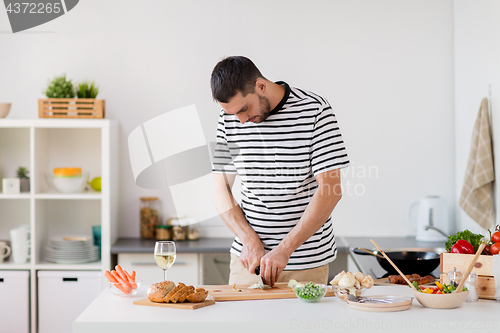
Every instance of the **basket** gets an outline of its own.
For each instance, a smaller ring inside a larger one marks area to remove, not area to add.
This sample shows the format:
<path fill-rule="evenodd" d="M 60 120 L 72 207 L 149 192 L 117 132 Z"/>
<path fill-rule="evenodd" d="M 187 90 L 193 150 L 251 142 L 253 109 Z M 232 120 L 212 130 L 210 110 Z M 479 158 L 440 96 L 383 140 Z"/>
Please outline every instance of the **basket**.
<path fill-rule="evenodd" d="M 493 256 L 489 255 L 480 255 L 472 271 L 479 275 L 476 281 L 476 289 L 479 298 L 488 299 L 495 299 L 494 295 L 496 294 L 495 281 L 492 270 L 493 264 Z M 454 267 L 463 272 L 465 272 L 475 255 L 471 254 L 441 253 L 440 264 L 440 271 L 442 272 L 440 279 L 441 283 L 449 284 L 450 281 L 447 275 L 447 272 L 452 271 Z"/>
<path fill-rule="evenodd" d="M 56 98 L 50 99 L 38 99 L 39 113 L 39 118 L 79 118 L 100 119 L 105 117 L 105 100 L 80 98 L 76 99 Z"/>

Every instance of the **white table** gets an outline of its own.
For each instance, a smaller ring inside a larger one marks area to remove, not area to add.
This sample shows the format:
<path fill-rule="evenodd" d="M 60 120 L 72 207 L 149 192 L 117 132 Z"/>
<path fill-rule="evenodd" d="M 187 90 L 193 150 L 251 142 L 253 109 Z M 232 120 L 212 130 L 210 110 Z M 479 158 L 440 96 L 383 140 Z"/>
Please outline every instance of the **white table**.
<path fill-rule="evenodd" d="M 310 332 L 314 331 L 345 332 L 447 332 L 455 333 L 464 331 L 473 332 L 484 330 L 498 331 L 500 327 L 500 302 L 480 299 L 477 303 L 465 303 L 457 309 L 434 309 L 424 308 L 414 299 L 411 309 L 399 312 L 367 312 L 353 310 L 344 302 L 335 297 L 327 297 L 316 303 L 305 303 L 298 299 L 222 302 L 218 302 L 214 305 L 195 310 L 186 310 L 133 305 L 132 301 L 147 297 L 145 293 L 147 289 L 144 285 L 138 294 L 128 298 L 116 296 L 106 289 L 98 297 L 73 323 L 74 333 L 103 333 L 118 332 L 122 333 L 163 332 L 191 332 L 202 330 L 206 332 L 229 332 L 233 333 L 250 332 Z M 367 291 L 366 295 L 401 295 L 412 296 L 411 288 L 404 286 L 377 286 Z"/>

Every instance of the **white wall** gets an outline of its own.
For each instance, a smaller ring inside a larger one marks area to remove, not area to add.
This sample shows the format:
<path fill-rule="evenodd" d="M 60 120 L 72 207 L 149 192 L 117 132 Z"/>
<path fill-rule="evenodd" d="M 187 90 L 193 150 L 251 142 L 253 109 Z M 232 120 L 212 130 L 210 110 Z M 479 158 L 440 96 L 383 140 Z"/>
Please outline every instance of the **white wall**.
<path fill-rule="evenodd" d="M 491 122 L 494 151 L 494 156 L 500 156 L 500 146 L 495 143 L 495 138 L 500 137 L 500 118 L 497 114 L 500 103 L 500 42 L 498 35 L 500 28 L 500 2 L 495 0 L 485 0 L 478 2 L 470 0 L 454 0 L 455 58 L 455 125 L 456 131 L 455 140 L 456 162 L 456 191 L 455 195 L 457 203 L 460 196 L 468 158 L 473 127 L 477 116 L 481 101 L 484 97 L 488 97 L 488 87 L 491 83 Z M 478 226 L 462 209 L 458 208 L 458 214 L 460 230 L 467 228 L 474 232 L 481 232 L 485 235 L 489 235 L 487 231 Z M 498 157 L 494 173 L 499 176 Z M 496 205 L 498 208 L 499 200 L 497 195 Z"/>
<path fill-rule="evenodd" d="M 37 118 L 37 99 L 50 78 L 64 72 L 73 79 L 93 79 L 103 87 L 99 98 L 107 99 L 107 118 L 119 119 L 121 125 L 120 212 L 120 236 L 138 236 L 138 196 L 157 195 L 162 199 L 165 216 L 173 215 L 173 205 L 169 193 L 140 189 L 134 183 L 128 159 L 127 136 L 133 129 L 147 120 L 172 109 L 195 103 L 200 111 L 207 140 L 213 140 L 219 107 L 212 102 L 209 85 L 210 73 L 216 62 L 226 55 L 245 55 L 254 60 L 265 76 L 273 80 L 284 80 L 295 86 L 316 92 L 328 99 L 336 111 L 352 163 L 344 184 L 350 184 L 334 214 L 336 233 L 342 235 L 406 235 L 414 232 L 407 220 L 407 209 L 410 202 L 426 195 L 441 195 L 454 207 L 455 196 L 453 86 L 453 1 L 414 0 L 298 1 L 233 1 L 227 0 L 199 1 L 109 1 L 83 0 L 69 13 L 51 22 L 23 33 L 10 34 L 6 13 L 0 9 L 0 98 L 14 103 L 9 118 Z M 207 235 L 231 235 L 220 221 L 213 221 L 214 227 L 202 230 Z M 354 195 L 355 188 L 363 195 Z"/>

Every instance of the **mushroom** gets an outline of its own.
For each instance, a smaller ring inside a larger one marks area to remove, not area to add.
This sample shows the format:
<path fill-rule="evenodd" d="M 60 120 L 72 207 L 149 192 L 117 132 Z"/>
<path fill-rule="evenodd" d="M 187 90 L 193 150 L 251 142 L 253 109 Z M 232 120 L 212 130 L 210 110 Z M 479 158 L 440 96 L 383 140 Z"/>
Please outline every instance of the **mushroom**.
<path fill-rule="evenodd" d="M 357 281 L 359 281 L 361 283 L 365 277 L 365 275 L 361 272 L 357 272 L 355 273 L 354 274 L 354 275 Z"/>
<path fill-rule="evenodd" d="M 338 285 L 340 280 L 341 280 L 342 277 L 346 274 L 344 270 L 343 271 L 337 274 L 330 282 L 331 285 Z"/>
<path fill-rule="evenodd" d="M 354 276 L 351 272 L 347 272 L 340 280 L 338 284 L 340 288 L 350 288 L 354 286 L 356 280 Z"/>
<path fill-rule="evenodd" d="M 369 289 L 374 286 L 374 282 L 373 278 L 370 275 L 366 275 L 361 284 L 364 287 L 368 289 Z"/>
<path fill-rule="evenodd" d="M 354 287 L 356 290 L 360 290 L 361 289 L 361 285 L 359 280 L 356 280 L 354 286 Z"/>

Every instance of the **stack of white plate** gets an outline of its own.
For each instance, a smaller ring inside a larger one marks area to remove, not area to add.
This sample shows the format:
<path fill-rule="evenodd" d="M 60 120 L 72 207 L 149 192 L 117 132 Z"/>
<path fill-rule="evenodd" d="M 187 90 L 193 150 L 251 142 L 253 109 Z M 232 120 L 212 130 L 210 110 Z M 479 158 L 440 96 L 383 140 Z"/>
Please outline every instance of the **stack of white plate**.
<path fill-rule="evenodd" d="M 74 264 L 91 262 L 100 260 L 99 247 L 93 245 L 91 240 L 85 237 L 59 237 L 50 239 L 50 246 L 46 246 L 46 261 L 51 262 L 65 264 Z"/>

